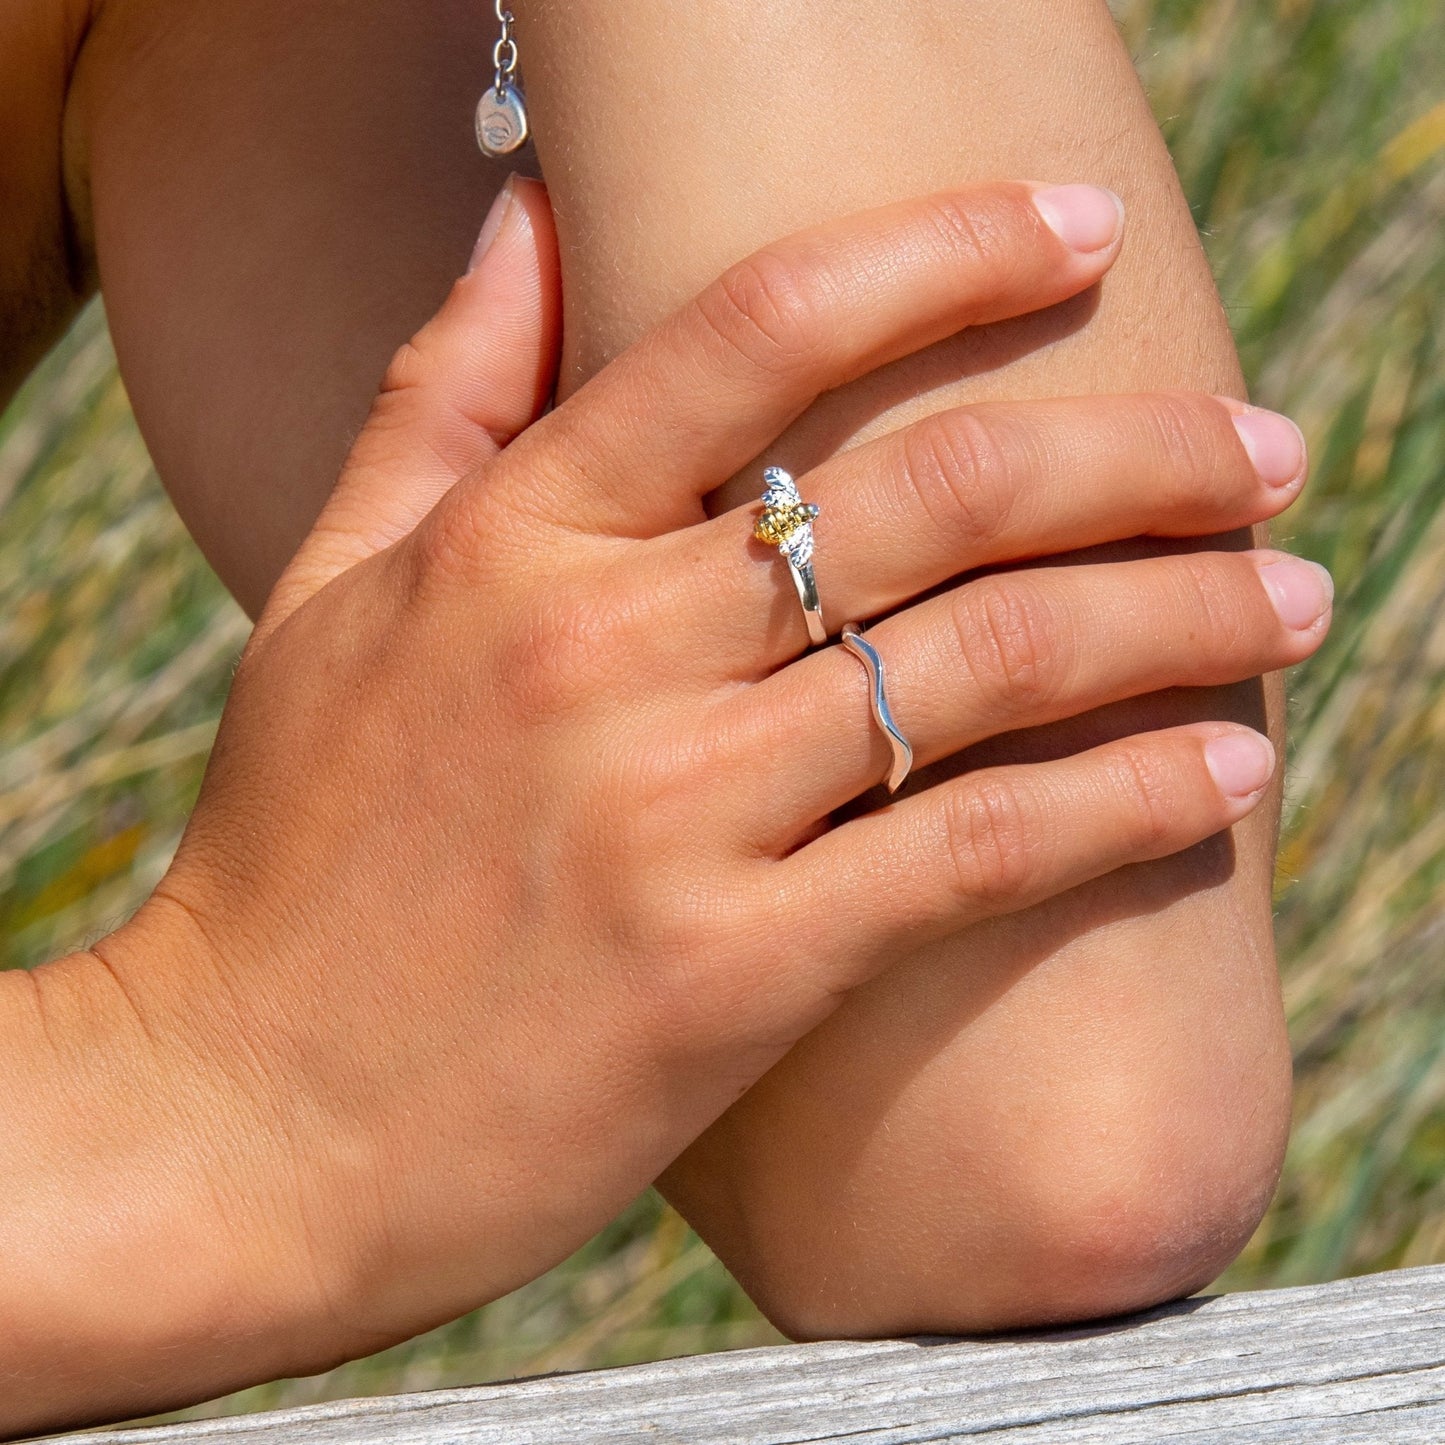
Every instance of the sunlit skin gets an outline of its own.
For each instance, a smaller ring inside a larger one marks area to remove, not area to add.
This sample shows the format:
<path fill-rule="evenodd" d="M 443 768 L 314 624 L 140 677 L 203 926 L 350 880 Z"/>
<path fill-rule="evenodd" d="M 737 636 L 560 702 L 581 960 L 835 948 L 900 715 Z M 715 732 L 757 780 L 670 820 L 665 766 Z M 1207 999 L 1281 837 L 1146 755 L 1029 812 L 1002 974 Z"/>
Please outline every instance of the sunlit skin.
<path fill-rule="evenodd" d="M 772 415 L 773 375 L 732 415 L 717 354 L 673 358 L 700 386 L 682 423 L 654 388 L 567 410 L 527 435 L 520 509 L 560 487 L 580 518 L 594 494 L 567 481 L 579 437 L 636 449 L 621 473 L 588 456 L 589 488 L 614 480 L 626 537 L 677 548 L 689 607 L 657 629 L 679 656 L 741 670 L 765 726 L 734 716 L 693 762 L 727 800 L 601 811 L 622 837 L 645 814 L 669 826 L 628 864 L 693 857 L 692 899 L 727 895 L 729 846 L 782 862 L 968 787 L 925 765 L 954 755 L 1031 779 L 1160 735 L 1195 760 L 1181 791 L 1224 808 L 1199 749 L 1232 721 L 1278 734 L 1277 693 L 1252 679 L 1309 655 L 1328 624 L 1328 596 L 1247 535 L 1297 495 L 1305 460 L 1289 427 L 1243 408 L 1229 338 L 1172 171 L 1101 3 L 980 5 L 964 35 L 954 6 L 919 5 L 893 22 L 894 65 L 881 69 L 803 3 L 675 10 L 517 5 L 537 132 L 561 231 L 531 186 L 445 314 L 402 353 L 330 508 L 288 573 L 248 658 L 199 818 L 161 902 L 99 951 L 5 983 L 9 1096 L 82 1102 L 16 1115 L 0 1139 L 45 1288 L 14 1272 L 14 1369 L 53 1372 L 3 1425 L 31 1429 L 178 1401 L 362 1352 L 436 1322 L 544 1268 L 655 1175 L 778 1323 L 798 1334 L 989 1328 L 1124 1309 L 1204 1284 L 1245 1239 L 1273 1187 L 1288 1113 L 1288 1067 L 1268 930 L 1276 791 L 1197 821 L 1201 847 L 1163 835 L 1043 884 L 1006 867 L 968 918 L 911 898 L 938 934 L 894 933 L 864 961 L 811 930 L 866 922 L 831 902 L 787 913 L 811 948 L 775 990 L 740 970 L 731 986 L 777 1010 L 761 1033 L 698 1030 L 709 1004 L 679 990 L 660 1030 L 688 1043 L 685 1086 L 637 1035 L 614 948 L 641 925 L 599 905 L 544 924 L 535 880 L 569 876 L 551 849 L 527 846 L 537 798 L 592 796 L 572 773 L 595 739 L 546 755 L 545 786 L 476 753 L 516 712 L 544 719 L 568 690 L 498 700 L 474 616 L 405 687 L 433 701 L 459 686 L 448 732 L 367 698 L 371 767 L 316 769 L 367 688 L 300 704 L 297 678 L 338 647 L 337 678 L 399 632 L 396 557 L 435 556 L 437 501 L 540 413 L 560 361 L 564 397 L 628 348 L 732 261 L 803 224 L 996 174 L 1102 181 L 1124 195 L 1129 227 L 1061 290 L 937 326 L 832 376 L 822 402 Z M 22 71 L 0 160 L 20 202 L 0 216 L 0 304 L 10 381 L 19 377 L 100 274 L 137 415 L 179 509 L 230 585 L 257 611 L 329 493 L 390 355 L 461 272 L 501 173 L 477 160 L 464 124 L 489 45 L 471 4 L 284 7 L 110 0 L 100 14 L 35 2 L 0 15 L 0 54 Z M 788 465 L 814 503 L 824 605 L 870 624 L 922 770 L 898 811 L 822 829 L 888 768 L 854 661 L 835 648 L 802 660 L 802 618 L 778 554 L 753 541 L 760 458 Z M 728 42 L 743 19 L 761 48 L 807 61 L 739 152 L 716 120 L 758 65 Z M 523 954 L 594 962 L 553 979 L 554 1030 L 459 971 L 482 953 L 501 979 Z M 930 233 L 1021 275 L 1029 236 L 935 204 Z M 1070 829 L 1057 794 L 1031 819 L 1038 849 L 1108 845 L 1107 809 L 1129 806 L 1125 783 L 1091 794 L 1087 820 Z M 572 1111 L 540 1125 L 476 1055 L 477 1038 L 528 1077 L 553 1077 Z M 295 822 L 293 880 L 242 847 L 229 808 Z M 511 1197 L 525 1230 L 477 1204 L 479 1181 L 547 1178 L 534 1150 L 562 1138 L 568 1175 Z M 666 567 L 635 558 L 611 567 L 617 625 L 668 595 Z M 732 416 L 729 458 L 678 499 L 679 441 Z M 637 1048 L 589 1075 L 576 1020 L 620 1017 Z M 854 105 L 860 82 L 929 119 L 905 148 Z M 478 846 L 503 875 L 529 863 L 525 909 L 469 894 Z M 776 900 L 751 897 L 740 928 L 757 969 L 778 965 Z M 403 808 L 401 770 L 469 742 L 421 811 Z M 886 614 L 950 578 L 1088 548 L 1072 565 L 1017 571 Z M 652 656 L 645 725 L 610 691 L 618 735 L 651 734 L 667 668 Z M 517 509 L 485 533 L 485 588 L 520 544 Z M 744 273 L 731 289 L 788 322 L 791 291 Z M 631 90 L 597 64 L 621 21 L 636 65 Z M 276 1282 L 317 1237 L 327 1243 L 304 1299 Z M 168 1285 L 97 1311 L 93 1281 L 159 1279 Z M 298 1077 L 282 1152 L 258 1123 Z M 462 1093 L 484 1113 L 427 1120 L 416 1101 Z M 872 295 L 898 268 L 896 241 L 864 267 Z M 220 1298 L 250 1345 L 212 1338 Z M 386 1080 L 355 1072 L 380 1033 Z M 119 1205 L 101 1183 L 129 1170 L 138 1188 Z M 676 685 L 689 705 L 719 683 L 691 675 Z M 588 644 L 623 645 L 585 608 Z M 535 805 L 509 818 L 502 775 Z M 787 277 L 836 256 L 814 245 Z M 430 1058 L 439 1016 L 458 1037 Z M 811 765 L 760 769 L 773 749 Z M 229 1033 L 233 1007 L 267 1022 Z M 704 512 L 728 543 L 703 549 Z"/>
<path fill-rule="evenodd" d="M 884 741 L 856 716 L 857 665 L 835 647 L 810 652 L 800 610 L 776 607 L 776 564 L 747 554 L 755 507 L 708 518 L 702 501 L 730 471 L 828 388 L 934 337 L 1076 294 L 1110 266 L 1119 242 L 1079 251 L 1054 232 L 1056 193 L 1003 182 L 887 206 L 784 240 L 728 272 L 539 422 L 525 368 L 488 346 L 485 318 L 528 294 L 515 274 L 556 264 L 540 190 L 512 195 L 487 254 L 394 365 L 326 509 L 271 597 L 240 664 L 200 800 L 172 868 L 135 920 L 84 954 L 2 979 L 9 1096 L 28 1101 L 1 1125 L 13 1226 L 3 1241 L 5 1426 L 13 1431 L 177 1403 L 274 1375 L 311 1372 L 423 1330 L 523 1283 L 580 1245 L 846 998 L 913 950 L 1131 863 L 1172 855 L 1254 811 L 1276 770 L 1267 739 L 1224 720 L 1149 731 L 1049 762 L 981 769 L 829 830 L 828 816 L 886 772 Z M 1048 550 L 1055 536 L 1204 535 L 1276 515 L 1304 478 L 1261 476 L 1242 441 L 1241 410 L 1204 395 L 1174 394 L 965 408 L 946 424 L 994 439 L 997 475 L 945 475 L 899 465 L 946 421 L 938 414 L 811 470 L 802 485 L 841 525 L 830 594 L 899 659 L 894 700 L 924 765 L 1005 727 L 1031 726 L 1164 685 L 1218 684 L 1300 660 L 1323 638 L 1329 606 L 1319 570 L 1277 552 L 1211 552 L 1011 573 L 947 586 L 958 566 Z M 981 693 L 1009 614 L 1040 644 L 1032 686 L 1005 664 Z M 1021 504 L 995 531 L 978 533 L 965 500 L 992 484 Z M 673 437 L 671 476 L 646 492 L 631 485 L 658 432 Z M 1070 449 L 1094 486 L 1041 466 L 1047 444 Z M 784 326 L 760 277 L 787 278 L 797 301 Z M 538 315 L 537 355 L 556 355 L 555 306 Z M 1152 625 L 1099 647 L 1119 612 Z M 747 632 L 727 620 L 751 608 L 770 624 Z M 1157 484 L 1142 500 L 1127 478 L 1146 469 Z M 491 786 L 464 786 L 482 751 Z M 800 719 L 817 747 L 798 757 Z M 700 583 L 721 609 L 693 606 Z"/>

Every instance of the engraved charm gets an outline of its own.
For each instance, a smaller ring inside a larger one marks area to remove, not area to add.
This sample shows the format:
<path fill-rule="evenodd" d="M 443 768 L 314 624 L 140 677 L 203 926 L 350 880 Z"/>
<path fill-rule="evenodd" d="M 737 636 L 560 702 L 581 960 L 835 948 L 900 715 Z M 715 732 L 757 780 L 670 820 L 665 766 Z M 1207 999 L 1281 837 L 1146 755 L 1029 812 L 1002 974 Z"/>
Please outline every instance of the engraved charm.
<path fill-rule="evenodd" d="M 524 145 L 528 136 L 527 117 L 521 94 L 514 84 L 509 84 L 501 91 L 494 85 L 481 98 L 476 111 L 476 135 L 479 146 L 485 155 L 496 157 L 507 155 Z"/>

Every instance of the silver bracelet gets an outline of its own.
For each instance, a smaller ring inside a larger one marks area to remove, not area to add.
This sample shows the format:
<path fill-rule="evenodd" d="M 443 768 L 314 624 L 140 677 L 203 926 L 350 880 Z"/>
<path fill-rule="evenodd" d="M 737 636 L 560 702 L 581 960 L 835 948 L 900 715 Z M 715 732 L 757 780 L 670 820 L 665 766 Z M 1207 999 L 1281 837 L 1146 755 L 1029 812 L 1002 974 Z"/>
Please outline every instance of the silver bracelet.
<path fill-rule="evenodd" d="M 493 48 L 494 84 L 482 97 L 477 107 L 475 125 L 477 141 L 484 154 L 496 158 L 510 154 L 526 143 L 529 131 L 524 99 L 515 76 L 518 58 L 517 46 L 512 32 L 513 17 L 503 0 L 494 0 L 495 15 L 500 25 L 500 35 Z"/>

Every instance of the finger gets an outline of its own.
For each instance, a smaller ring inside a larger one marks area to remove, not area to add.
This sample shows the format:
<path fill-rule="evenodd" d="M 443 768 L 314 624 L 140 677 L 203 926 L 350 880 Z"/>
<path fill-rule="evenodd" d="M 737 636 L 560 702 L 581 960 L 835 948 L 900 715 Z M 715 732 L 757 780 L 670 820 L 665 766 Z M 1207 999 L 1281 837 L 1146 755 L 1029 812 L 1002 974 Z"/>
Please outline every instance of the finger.
<path fill-rule="evenodd" d="M 1204 395 L 1178 393 L 980 404 L 948 410 L 842 453 L 806 475 L 799 484 L 805 499 L 818 505 L 813 565 L 827 623 L 835 633 L 842 623 L 875 617 L 961 573 L 1142 535 L 1165 537 L 1209 536 L 1256 524 L 1282 512 L 1300 493 L 1306 472 L 1305 443 L 1292 421 Z M 649 586 L 676 593 L 678 609 L 692 609 L 703 595 L 717 624 L 705 654 L 709 666 L 734 676 L 761 677 L 808 647 L 808 631 L 785 565 L 776 550 L 751 538 L 757 508 L 739 508 L 703 525 L 698 536 L 680 532 L 656 540 Z"/>
<path fill-rule="evenodd" d="M 1296 664 L 1317 650 L 1330 626 L 1331 584 L 1325 569 L 1276 550 L 1240 553 L 1199 553 L 1127 562 L 1031 569 L 981 578 L 891 617 L 866 634 L 884 660 L 889 707 L 920 768 L 992 736 L 1073 717 L 1114 702 L 1173 687 L 1220 686 Z M 726 705 L 752 723 L 719 729 L 737 748 L 738 803 L 746 816 L 772 817 L 784 831 L 754 840 L 761 848 L 788 847 L 814 824 L 886 777 L 892 754 L 869 712 L 866 674 L 857 660 L 841 647 L 828 647 L 788 666 Z M 787 757 L 784 767 L 759 769 L 757 759 Z"/>
<path fill-rule="evenodd" d="M 755 456 L 822 393 L 965 328 L 1033 311 L 1075 295 L 1099 279 L 1118 253 L 1123 213 L 1114 194 L 1085 186 L 1042 189 L 1021 183 L 995 183 L 899 202 L 789 236 L 744 259 L 607 367 L 556 412 L 506 470 L 517 490 L 517 505 L 577 527 L 635 536 L 654 535 L 702 519 L 701 498 Z"/>
<path fill-rule="evenodd" d="M 826 960 L 828 990 L 852 988 L 880 971 L 892 959 L 987 918 L 1019 910 L 1125 865 L 1167 856 L 1208 838 L 1246 816 L 1263 797 L 1275 767 L 1274 749 L 1262 735 L 1231 723 L 1205 723 L 1129 737 L 1062 760 L 986 769 L 954 779 L 828 832 L 770 870 L 776 897 L 813 960 Z"/>
<path fill-rule="evenodd" d="M 480 234 L 469 271 L 456 282 L 441 309 L 394 357 L 369 417 L 327 505 L 271 599 L 262 625 L 273 626 L 335 575 L 407 534 L 458 479 L 490 460 L 543 412 L 554 387 L 560 345 L 560 275 L 555 232 L 545 187 L 538 181 L 512 176 L 499 193 Z"/>

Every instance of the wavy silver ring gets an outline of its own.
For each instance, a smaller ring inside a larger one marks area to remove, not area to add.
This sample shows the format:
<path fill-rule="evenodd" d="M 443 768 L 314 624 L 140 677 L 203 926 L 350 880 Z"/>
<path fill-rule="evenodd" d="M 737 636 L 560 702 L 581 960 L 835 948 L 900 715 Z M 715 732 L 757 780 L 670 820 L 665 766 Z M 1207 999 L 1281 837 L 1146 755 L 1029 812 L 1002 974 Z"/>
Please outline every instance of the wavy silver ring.
<path fill-rule="evenodd" d="M 894 721 L 886 697 L 883 659 L 856 624 L 849 622 L 842 627 L 841 644 L 855 655 L 864 665 L 870 680 L 870 704 L 874 720 L 887 738 L 894 758 L 886 784 L 890 793 L 896 792 L 908 776 L 913 764 L 912 748 Z"/>
<path fill-rule="evenodd" d="M 754 526 L 754 535 L 758 540 L 776 546 L 787 562 L 804 614 L 811 643 L 821 644 L 828 640 L 812 565 L 813 551 L 812 521 L 820 514 L 817 506 L 803 502 L 793 477 L 781 467 L 767 467 L 763 474 L 765 489 L 762 496 L 764 510 Z"/>

